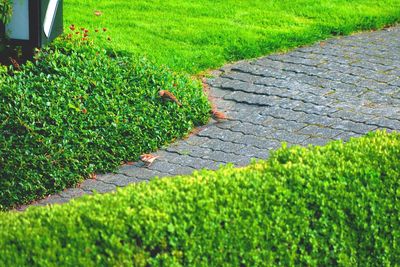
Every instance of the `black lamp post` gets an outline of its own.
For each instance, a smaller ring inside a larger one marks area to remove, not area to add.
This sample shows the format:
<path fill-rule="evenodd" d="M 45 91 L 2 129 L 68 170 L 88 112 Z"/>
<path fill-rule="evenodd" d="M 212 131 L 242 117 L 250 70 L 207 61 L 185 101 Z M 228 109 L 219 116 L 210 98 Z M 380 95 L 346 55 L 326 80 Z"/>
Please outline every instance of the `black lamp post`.
<path fill-rule="evenodd" d="M 63 32 L 63 0 L 13 0 L 13 14 L 9 23 L 0 25 L 0 34 L 7 36 L 7 45 L 14 46 L 21 46 L 24 57 L 29 58 L 33 53 L 35 47 L 39 48 L 50 42 Z"/>

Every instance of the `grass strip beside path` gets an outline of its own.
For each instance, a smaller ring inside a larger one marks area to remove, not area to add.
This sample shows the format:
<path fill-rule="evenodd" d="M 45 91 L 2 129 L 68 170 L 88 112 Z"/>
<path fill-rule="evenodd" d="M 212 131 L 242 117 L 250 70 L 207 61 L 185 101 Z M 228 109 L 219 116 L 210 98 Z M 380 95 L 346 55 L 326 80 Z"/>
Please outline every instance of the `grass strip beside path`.
<path fill-rule="evenodd" d="M 106 27 L 112 40 L 112 47 L 117 50 L 124 50 L 141 55 L 145 55 L 161 64 L 165 64 L 176 70 L 184 70 L 192 74 L 198 73 L 210 68 L 217 68 L 227 62 L 256 57 L 276 51 L 286 50 L 293 47 L 310 43 L 335 35 L 348 34 L 355 31 L 379 28 L 400 21 L 400 0 L 284 0 L 280 1 L 264 0 L 239 1 L 235 0 L 218 1 L 206 0 L 201 1 L 175 0 L 135 1 L 119 0 L 115 1 L 101 0 L 65 0 L 65 11 L 66 23 L 93 28 Z"/>

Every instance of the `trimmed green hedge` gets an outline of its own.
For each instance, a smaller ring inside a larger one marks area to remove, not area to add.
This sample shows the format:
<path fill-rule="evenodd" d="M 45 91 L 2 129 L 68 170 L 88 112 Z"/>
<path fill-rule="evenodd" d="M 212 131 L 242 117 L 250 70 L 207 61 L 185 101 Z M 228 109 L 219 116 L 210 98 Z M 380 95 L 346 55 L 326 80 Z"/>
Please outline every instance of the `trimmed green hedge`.
<path fill-rule="evenodd" d="M 97 48 L 85 36 L 85 30 L 81 29 L 76 36 L 68 35 L 38 53 L 34 62 L 29 62 L 23 65 L 11 67 L 0 66 L 0 210 L 22 204 L 75 185 L 94 172 L 108 172 L 113 170 L 124 161 L 133 161 L 138 159 L 140 154 L 154 150 L 188 133 L 194 126 L 206 123 L 209 118 L 209 103 L 203 93 L 201 84 L 187 76 L 175 73 L 166 68 L 158 67 L 147 61 L 113 53 Z M 175 94 L 184 106 L 179 108 L 176 104 L 162 101 L 158 94 L 159 90 L 169 90 Z"/>
<path fill-rule="evenodd" d="M 88 196 L 63 205 L 32 208 L 23 213 L 11 212 L 0 214 L 0 266 L 7 266 L 242 266 L 333 266 L 394 266 L 400 262 L 400 135 L 396 133 L 375 132 L 363 138 L 353 139 L 345 144 L 338 141 L 323 147 L 301 147 L 283 148 L 274 153 L 269 160 L 252 164 L 247 168 L 235 169 L 230 165 L 215 172 L 205 171 L 197 172 L 190 176 L 159 180 L 154 180 L 148 184 L 133 185 L 112 194 Z"/>

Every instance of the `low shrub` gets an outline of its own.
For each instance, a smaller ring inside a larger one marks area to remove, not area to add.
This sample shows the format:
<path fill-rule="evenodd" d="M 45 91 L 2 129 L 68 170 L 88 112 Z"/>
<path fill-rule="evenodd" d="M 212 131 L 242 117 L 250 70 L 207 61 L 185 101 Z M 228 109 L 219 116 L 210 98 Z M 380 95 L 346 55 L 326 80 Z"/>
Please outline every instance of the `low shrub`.
<path fill-rule="evenodd" d="M 50 46 L 38 52 L 34 61 L 19 66 L 17 62 L 11 67 L 0 66 L 0 209 L 6 209 L 73 186 L 94 172 L 105 172 L 112 171 L 124 161 L 136 161 L 140 154 L 154 150 L 188 133 L 194 126 L 204 124 L 209 118 L 209 105 L 200 83 L 184 75 L 175 73 L 164 67 L 158 67 L 144 59 L 138 59 L 97 48 L 86 36 L 87 29 L 83 29 L 74 34 L 67 35 Z M 170 102 L 163 102 L 158 95 L 159 90 L 170 90 L 183 103 L 182 107 Z"/>
<path fill-rule="evenodd" d="M 350 140 L 347 144 L 336 141 L 324 147 L 301 147 L 283 148 L 274 153 L 269 160 L 252 163 L 249 167 L 238 169 L 229 166 L 216 171 L 199 171 L 190 176 L 159 180 L 154 180 L 148 184 L 133 185 L 110 194 L 90 196 L 75 200 L 67 204 L 47 207 L 34 207 L 23 213 L 12 212 L 0 213 L 0 266 L 9 266 L 187 266 L 352 266 L 394 266 L 400 262 L 400 222 L 399 218 L 400 210 L 400 135 L 396 133 L 375 132 L 365 137 Z"/>

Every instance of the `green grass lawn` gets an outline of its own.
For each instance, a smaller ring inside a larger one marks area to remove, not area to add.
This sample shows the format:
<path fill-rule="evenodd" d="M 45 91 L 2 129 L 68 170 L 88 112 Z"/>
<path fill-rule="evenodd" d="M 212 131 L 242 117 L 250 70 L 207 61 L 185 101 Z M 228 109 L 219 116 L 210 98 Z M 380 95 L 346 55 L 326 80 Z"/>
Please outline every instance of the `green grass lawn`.
<path fill-rule="evenodd" d="M 400 20 L 400 0 L 252 0 L 200 1 L 164 0 L 142 1 L 120 0 L 111 1 L 105 0 L 65 0 L 65 21 L 67 25 L 71 24 L 92 28 L 107 27 L 112 38 L 112 46 L 117 50 L 124 50 L 149 57 L 158 63 L 165 64 L 176 70 L 184 70 L 190 73 L 197 73 L 210 68 L 216 68 L 229 61 L 260 56 L 275 51 L 313 42 L 337 34 L 348 34 L 354 31 L 378 28 Z M 95 10 L 102 11 L 102 16 L 95 16 Z"/>

